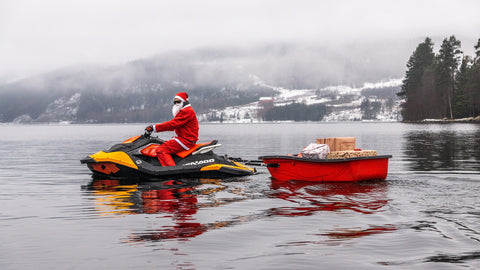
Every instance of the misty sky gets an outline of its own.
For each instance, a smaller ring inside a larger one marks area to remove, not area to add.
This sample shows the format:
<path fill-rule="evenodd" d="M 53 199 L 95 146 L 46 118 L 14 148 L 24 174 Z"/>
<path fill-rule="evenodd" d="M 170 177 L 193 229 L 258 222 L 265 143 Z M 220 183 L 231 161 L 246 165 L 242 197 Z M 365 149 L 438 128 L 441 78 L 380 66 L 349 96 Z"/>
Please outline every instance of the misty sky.
<path fill-rule="evenodd" d="M 0 0 L 0 76 L 16 76 L 79 64 L 97 63 L 114 64 L 152 55 L 175 49 L 181 50 L 206 46 L 212 47 L 227 46 L 251 46 L 265 42 L 326 42 L 330 44 L 363 40 L 374 40 L 396 36 L 411 38 L 456 35 L 460 40 L 463 35 L 475 40 L 480 37 L 480 0 L 474 0 L 306 0 L 174 0 L 168 1 L 156 0 Z"/>

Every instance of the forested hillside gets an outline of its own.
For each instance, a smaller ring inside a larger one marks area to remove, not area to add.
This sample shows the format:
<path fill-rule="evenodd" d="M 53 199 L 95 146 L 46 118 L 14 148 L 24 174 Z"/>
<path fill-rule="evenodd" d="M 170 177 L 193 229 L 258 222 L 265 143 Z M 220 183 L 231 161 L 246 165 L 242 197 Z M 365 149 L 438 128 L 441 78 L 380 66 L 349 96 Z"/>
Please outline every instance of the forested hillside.
<path fill-rule="evenodd" d="M 408 61 L 407 69 L 401 90 L 397 95 L 404 100 L 402 107 L 402 116 L 405 121 L 415 121 L 427 119 L 454 119 L 480 116 L 480 38 L 475 47 L 475 56 L 464 55 L 461 49 L 461 41 L 452 36 L 444 39 L 437 54 L 433 50 L 434 44 L 428 36 L 424 41 L 418 45 Z"/>

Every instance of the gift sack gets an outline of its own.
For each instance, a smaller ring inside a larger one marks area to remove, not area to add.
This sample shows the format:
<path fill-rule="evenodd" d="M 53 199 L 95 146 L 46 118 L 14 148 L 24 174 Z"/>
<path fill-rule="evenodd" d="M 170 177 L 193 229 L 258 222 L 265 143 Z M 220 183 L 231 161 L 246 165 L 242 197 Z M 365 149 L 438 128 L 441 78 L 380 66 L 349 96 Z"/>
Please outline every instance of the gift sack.
<path fill-rule="evenodd" d="M 326 159 L 328 154 L 330 153 L 330 149 L 328 145 L 324 144 L 321 144 L 311 143 L 301 151 L 301 156 L 306 158 L 319 159 Z"/>

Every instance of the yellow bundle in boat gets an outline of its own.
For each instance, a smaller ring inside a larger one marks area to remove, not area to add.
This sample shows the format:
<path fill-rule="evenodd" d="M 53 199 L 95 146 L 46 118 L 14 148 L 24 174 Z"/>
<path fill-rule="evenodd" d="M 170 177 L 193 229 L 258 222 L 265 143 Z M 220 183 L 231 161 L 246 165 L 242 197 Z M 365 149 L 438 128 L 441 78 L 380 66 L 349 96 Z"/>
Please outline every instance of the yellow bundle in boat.
<path fill-rule="evenodd" d="M 357 150 L 353 151 L 333 151 L 328 154 L 327 159 L 340 159 L 349 158 L 364 157 L 377 156 L 377 151 L 375 150 Z"/>

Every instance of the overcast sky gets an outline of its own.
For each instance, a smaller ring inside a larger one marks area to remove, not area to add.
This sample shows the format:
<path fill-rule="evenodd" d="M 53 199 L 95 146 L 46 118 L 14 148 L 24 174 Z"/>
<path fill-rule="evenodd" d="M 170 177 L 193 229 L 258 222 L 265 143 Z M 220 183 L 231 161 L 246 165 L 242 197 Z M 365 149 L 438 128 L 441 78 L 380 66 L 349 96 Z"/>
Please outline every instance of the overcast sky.
<path fill-rule="evenodd" d="M 207 46 L 249 46 L 265 42 L 327 42 L 331 44 L 348 41 L 388 38 L 394 35 L 409 38 L 432 36 L 467 36 L 477 40 L 480 36 L 480 0 L 474 0 L 319 0 L 172 0 L 168 1 L 156 0 L 0 0 L 0 76 L 37 72 L 83 63 L 100 63 L 113 64 L 153 55 L 174 49 L 186 49 Z"/>

